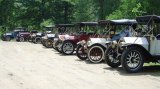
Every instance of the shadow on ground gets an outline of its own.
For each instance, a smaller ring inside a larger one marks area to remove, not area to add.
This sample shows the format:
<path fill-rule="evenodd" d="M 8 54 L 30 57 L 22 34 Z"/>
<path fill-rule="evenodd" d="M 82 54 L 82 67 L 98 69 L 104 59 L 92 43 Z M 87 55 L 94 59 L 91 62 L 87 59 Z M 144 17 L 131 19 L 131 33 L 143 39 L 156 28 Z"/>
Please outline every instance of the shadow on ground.
<path fill-rule="evenodd" d="M 160 76 L 160 65 L 156 65 L 152 66 L 144 66 L 142 70 L 140 72 L 136 73 L 127 73 L 122 67 L 114 68 L 109 67 L 103 68 L 111 71 L 117 71 L 120 75 L 127 76 L 133 76 L 146 75 L 159 76 Z"/>
<path fill-rule="evenodd" d="M 105 64 L 105 62 L 103 61 L 99 63 L 93 63 L 88 60 L 89 59 L 85 60 L 82 60 L 77 58 L 75 61 L 84 62 L 87 64 L 96 65 L 101 64 Z"/>

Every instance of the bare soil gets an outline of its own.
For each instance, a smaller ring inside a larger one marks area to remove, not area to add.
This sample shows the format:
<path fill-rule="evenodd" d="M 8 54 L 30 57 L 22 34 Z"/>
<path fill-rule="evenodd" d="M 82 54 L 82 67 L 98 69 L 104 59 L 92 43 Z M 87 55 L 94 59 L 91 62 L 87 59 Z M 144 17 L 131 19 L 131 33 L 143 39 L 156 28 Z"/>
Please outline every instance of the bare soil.
<path fill-rule="evenodd" d="M 82 61 L 75 56 L 76 55 L 65 56 L 60 54 L 53 49 L 49 49 L 45 48 L 40 44 L 35 44 L 27 42 L 6 42 L 0 41 L 0 89 L 159 89 L 160 87 L 160 66 L 144 67 L 143 71 L 139 73 L 130 74 L 125 72 L 121 67 L 115 69 L 111 68 L 104 63 L 98 64 L 93 64 L 87 61 Z"/>

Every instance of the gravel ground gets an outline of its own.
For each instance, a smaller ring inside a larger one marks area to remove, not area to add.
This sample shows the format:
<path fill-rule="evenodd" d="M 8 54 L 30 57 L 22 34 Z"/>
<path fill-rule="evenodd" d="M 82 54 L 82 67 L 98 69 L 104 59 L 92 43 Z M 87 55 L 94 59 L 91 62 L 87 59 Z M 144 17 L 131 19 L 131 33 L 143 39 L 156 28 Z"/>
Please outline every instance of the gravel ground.
<path fill-rule="evenodd" d="M 113 69 L 109 67 L 104 63 L 98 64 L 92 64 L 87 61 L 82 61 L 78 59 L 75 55 L 67 56 L 62 55 L 57 52 L 53 49 L 48 49 L 39 44 L 35 44 L 27 42 L 20 43 L 16 42 L 4 42 L 0 41 L 0 89 L 159 89 L 160 87 L 160 68 L 159 66 L 155 67 L 145 67 L 143 71 L 141 73 L 131 74 L 125 72 L 121 67 L 114 69 Z"/>

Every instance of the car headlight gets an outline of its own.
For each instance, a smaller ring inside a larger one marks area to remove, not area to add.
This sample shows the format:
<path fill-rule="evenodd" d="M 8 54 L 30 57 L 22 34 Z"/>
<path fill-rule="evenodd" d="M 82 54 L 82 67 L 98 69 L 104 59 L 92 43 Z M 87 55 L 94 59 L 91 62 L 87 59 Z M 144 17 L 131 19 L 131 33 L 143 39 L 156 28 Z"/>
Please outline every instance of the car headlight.
<path fill-rule="evenodd" d="M 80 43 L 82 44 L 80 45 L 85 45 L 86 43 L 85 39 L 84 41 L 83 39 Z"/>
<path fill-rule="evenodd" d="M 117 41 L 114 41 L 112 42 L 114 46 L 115 45 L 117 44 Z"/>
<path fill-rule="evenodd" d="M 125 43 L 125 42 L 123 38 L 121 38 L 118 43 L 120 45 L 126 44 Z"/>

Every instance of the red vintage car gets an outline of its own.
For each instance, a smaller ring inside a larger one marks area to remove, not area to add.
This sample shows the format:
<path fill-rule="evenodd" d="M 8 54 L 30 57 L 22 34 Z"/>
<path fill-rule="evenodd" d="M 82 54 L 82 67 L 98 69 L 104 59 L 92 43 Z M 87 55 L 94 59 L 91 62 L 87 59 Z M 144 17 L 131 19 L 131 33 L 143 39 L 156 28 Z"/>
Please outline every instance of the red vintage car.
<path fill-rule="evenodd" d="M 95 35 L 96 31 L 95 27 L 97 27 L 98 23 L 96 22 L 79 22 L 81 23 L 76 23 L 74 29 L 76 31 L 73 32 L 69 35 L 59 36 L 59 41 L 60 39 L 61 43 L 59 46 L 60 50 L 62 53 L 62 54 L 66 55 L 70 55 L 73 54 L 73 53 L 75 50 L 77 46 L 77 43 L 80 41 L 85 40 L 87 41 L 89 37 Z"/>

